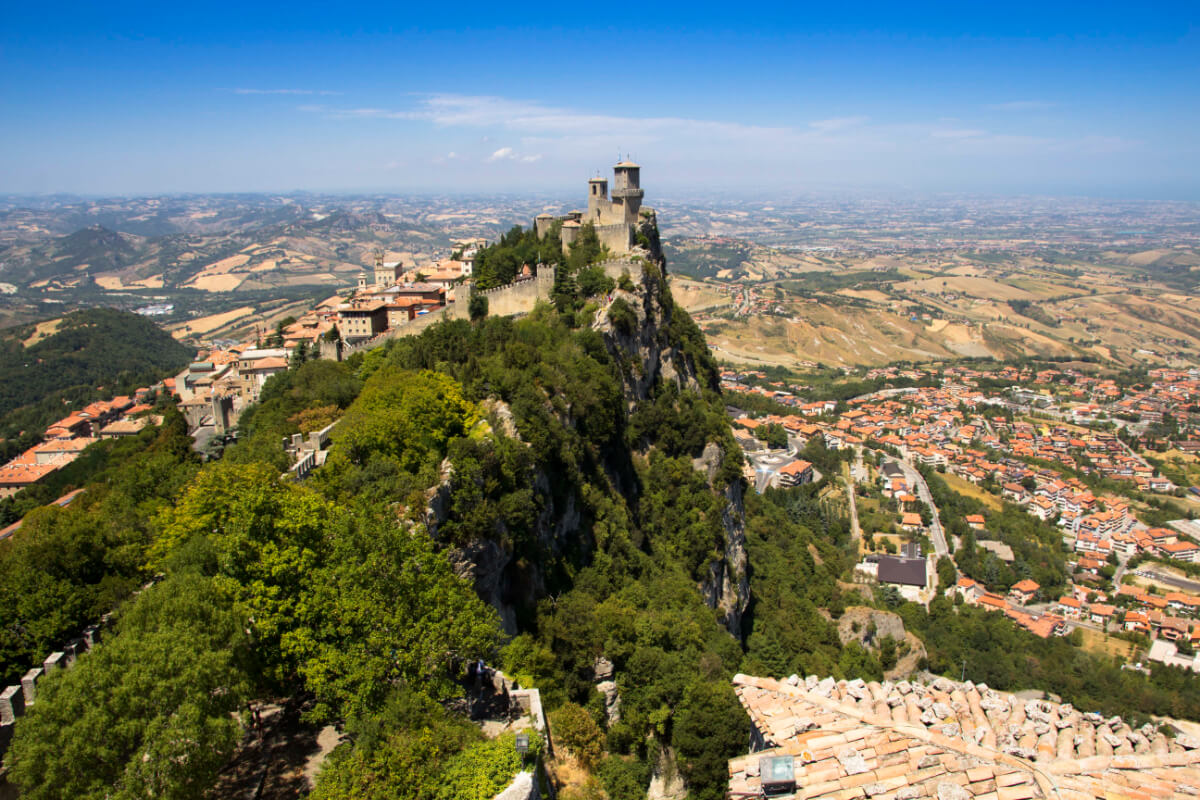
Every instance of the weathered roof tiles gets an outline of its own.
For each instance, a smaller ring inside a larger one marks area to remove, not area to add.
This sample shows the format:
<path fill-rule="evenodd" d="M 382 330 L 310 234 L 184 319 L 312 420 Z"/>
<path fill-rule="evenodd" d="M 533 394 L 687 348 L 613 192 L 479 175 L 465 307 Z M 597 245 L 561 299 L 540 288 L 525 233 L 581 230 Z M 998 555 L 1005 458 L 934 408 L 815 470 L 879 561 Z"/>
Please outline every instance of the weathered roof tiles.
<path fill-rule="evenodd" d="M 735 690 L 751 718 L 763 751 L 730 761 L 730 793 L 758 796 L 758 758 L 776 752 L 796 756 L 796 798 L 907 800 L 930 796 L 943 800 L 1029 800 L 1033 798 L 1146 798 L 1200 796 L 1200 742 L 1183 737 L 1171 740 L 1149 725 L 1135 730 L 1119 718 L 1079 712 L 1069 705 L 1021 698 L 980 685 L 937 679 L 930 684 L 823 680 L 813 676 L 782 681 L 739 675 L 734 678 Z"/>

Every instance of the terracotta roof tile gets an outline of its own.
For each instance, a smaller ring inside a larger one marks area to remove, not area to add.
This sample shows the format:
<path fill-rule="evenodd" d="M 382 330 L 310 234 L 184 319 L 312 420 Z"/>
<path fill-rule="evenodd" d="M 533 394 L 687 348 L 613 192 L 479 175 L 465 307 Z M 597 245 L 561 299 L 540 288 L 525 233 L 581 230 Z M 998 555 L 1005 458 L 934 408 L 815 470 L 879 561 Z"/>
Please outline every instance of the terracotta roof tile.
<path fill-rule="evenodd" d="M 808 800 L 837 800 L 866 797 L 876 800 L 914 800 L 920 797 L 961 800 L 965 795 L 994 800 L 1029 800 L 1055 794 L 1057 798 L 1166 797 L 1200 784 L 1200 743 L 1183 738 L 1169 741 L 1150 726 L 1135 730 L 1120 719 L 1080 713 L 1068 705 L 1025 700 L 981 686 L 938 679 L 933 685 L 792 678 L 785 682 L 739 675 L 735 679 L 735 691 L 768 745 L 804 758 L 795 765 L 799 796 Z M 730 790 L 742 792 L 758 791 L 757 760 L 752 756 L 730 761 Z"/>

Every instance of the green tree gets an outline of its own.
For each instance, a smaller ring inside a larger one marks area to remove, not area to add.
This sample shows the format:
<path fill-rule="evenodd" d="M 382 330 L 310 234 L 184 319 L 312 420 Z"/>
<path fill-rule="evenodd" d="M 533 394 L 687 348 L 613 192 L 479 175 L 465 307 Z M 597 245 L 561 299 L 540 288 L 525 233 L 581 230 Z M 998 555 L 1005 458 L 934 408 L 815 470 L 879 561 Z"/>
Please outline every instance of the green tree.
<path fill-rule="evenodd" d="M 879 646 L 879 660 L 881 668 L 886 672 L 894 668 L 898 661 L 898 652 L 897 643 L 895 639 L 889 635 L 881 638 Z"/>
<path fill-rule="evenodd" d="M 594 225 L 589 222 L 580 226 L 576 239 L 568 246 L 567 267 L 572 273 L 577 273 L 584 268 L 601 260 L 606 256 L 607 250 L 601 243 Z"/>
<path fill-rule="evenodd" d="M 485 318 L 488 314 L 488 299 L 486 295 L 473 290 L 468 303 L 468 311 L 470 319 L 474 322 Z"/>
<path fill-rule="evenodd" d="M 595 720 L 587 710 L 577 704 L 567 702 L 551 713 L 550 720 L 553 736 L 565 746 L 569 752 L 577 758 L 582 766 L 590 770 L 598 764 L 603 751 L 604 736 Z"/>
<path fill-rule="evenodd" d="M 310 604 L 309 585 L 313 573 L 324 563 L 329 551 L 332 531 L 342 526 L 346 513 L 311 489 L 280 481 L 276 470 L 264 464 L 233 464 L 222 461 L 206 467 L 162 521 L 162 534 L 149 552 L 153 562 L 162 565 L 169 554 L 191 540 L 206 539 L 214 549 L 217 565 L 216 583 L 234 599 L 235 608 L 249 619 L 268 679 L 283 680 L 296 670 L 297 629 L 306 623 L 308 614 L 317 613 Z"/>
<path fill-rule="evenodd" d="M 463 397 L 461 387 L 447 376 L 428 371 L 417 373 L 389 368 L 376 372 L 366 383 L 360 395 L 348 409 L 339 428 L 337 441 L 330 455 L 331 473 L 351 464 L 364 465 L 370 459 L 390 459 L 405 471 L 416 472 L 432 457 L 441 459 L 450 440 L 467 434 L 480 418 L 478 409 Z"/>
<path fill-rule="evenodd" d="M 22 797 L 48 800 L 65 796 L 84 798 L 143 798 L 149 796 L 183 800 L 202 797 L 232 752 L 239 728 L 231 714 L 245 695 L 247 683 L 239 665 L 247 655 L 242 621 L 231 611 L 220 589 L 210 579 L 189 575 L 171 579 L 144 592 L 121 620 L 117 633 L 79 661 L 73 669 L 48 675 L 39 688 L 38 701 L 18 726 L 6 760 L 10 779 L 21 789 Z"/>
<path fill-rule="evenodd" d="M 937 566 L 937 572 L 939 581 L 939 585 L 943 588 L 947 588 L 955 586 L 957 582 L 957 572 L 953 561 L 947 556 L 943 556 L 938 559 Z"/>
<path fill-rule="evenodd" d="M 689 796 L 702 800 L 719 800 L 724 797 L 728 779 L 728 760 L 736 755 L 744 753 L 749 734 L 749 720 L 728 683 L 723 681 L 718 683 L 697 682 L 688 687 L 675 720 L 672 741 L 679 755 L 681 770 L 689 786 Z"/>
<path fill-rule="evenodd" d="M 391 689 L 403 685 L 419 686 L 437 700 L 456 694 L 454 667 L 481 657 L 490 660 L 498 645 L 500 632 L 497 613 L 478 599 L 471 587 L 454 574 L 444 556 L 434 552 L 428 537 L 414 534 L 389 521 L 358 514 L 338 528 L 327 565 L 316 573 L 306 603 L 311 610 L 304 627 L 292 634 L 301 657 L 300 672 L 320 703 L 313 715 L 327 718 L 367 714 L 378 709 Z"/>
<path fill-rule="evenodd" d="M 780 423 L 767 423 L 757 427 L 755 433 L 755 437 L 766 443 L 768 447 L 775 449 L 786 448 L 788 443 L 786 430 Z"/>

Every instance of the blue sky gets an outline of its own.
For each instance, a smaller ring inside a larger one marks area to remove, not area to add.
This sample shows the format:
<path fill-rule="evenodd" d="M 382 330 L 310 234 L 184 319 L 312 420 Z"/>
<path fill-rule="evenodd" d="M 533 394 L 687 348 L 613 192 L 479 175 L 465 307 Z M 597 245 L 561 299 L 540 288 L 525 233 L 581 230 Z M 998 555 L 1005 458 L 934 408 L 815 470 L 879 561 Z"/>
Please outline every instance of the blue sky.
<path fill-rule="evenodd" d="M 732 191 L 769 194 L 850 189 L 1099 195 L 1136 198 L 1200 198 L 1200 3 L 1043 3 L 613 4 L 477 4 L 292 3 L 285 6 L 97 3 L 7 8 L 0 39 L 0 192 L 143 193 L 177 191 L 560 191 L 629 153 L 644 166 L 644 183 L 654 192 Z"/>

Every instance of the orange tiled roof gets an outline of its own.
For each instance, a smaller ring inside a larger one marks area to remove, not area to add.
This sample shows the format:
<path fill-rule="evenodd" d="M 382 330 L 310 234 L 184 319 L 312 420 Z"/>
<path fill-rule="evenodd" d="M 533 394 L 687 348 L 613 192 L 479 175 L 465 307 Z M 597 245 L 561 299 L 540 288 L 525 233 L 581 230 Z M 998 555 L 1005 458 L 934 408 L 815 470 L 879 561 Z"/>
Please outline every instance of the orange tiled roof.
<path fill-rule="evenodd" d="M 1200 783 L 1200 741 L 1184 736 L 1169 739 L 1151 724 L 1135 729 L 1119 718 L 1081 712 L 1065 704 L 1025 700 L 978 685 L 939 678 L 931 684 L 824 680 L 791 678 L 786 681 L 737 675 L 733 686 L 767 749 L 729 761 L 730 796 L 760 796 L 759 758 L 768 755 L 793 755 L 797 800 L 913 800 L 924 797 L 955 800 L 977 797 L 989 800 L 1090 800 L 1094 798 L 1135 799 L 1179 797 L 1194 792 Z"/>

